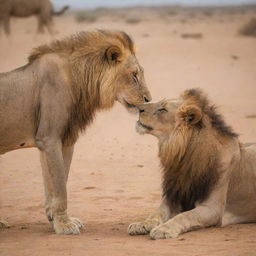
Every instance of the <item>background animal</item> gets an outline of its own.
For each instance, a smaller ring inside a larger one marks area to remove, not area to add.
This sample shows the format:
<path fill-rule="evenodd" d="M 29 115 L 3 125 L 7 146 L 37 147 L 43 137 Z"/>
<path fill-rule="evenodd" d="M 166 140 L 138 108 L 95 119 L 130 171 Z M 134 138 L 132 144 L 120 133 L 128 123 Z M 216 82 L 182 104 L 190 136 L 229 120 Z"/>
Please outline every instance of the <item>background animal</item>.
<path fill-rule="evenodd" d="M 54 33 L 53 28 L 53 21 L 52 19 L 54 15 L 60 15 L 64 13 L 70 6 L 65 6 L 58 12 L 54 11 L 52 3 L 48 0 L 0 0 L 0 26 L 2 22 L 2 24 L 6 35 L 10 35 L 10 17 L 28 17 L 36 14 L 38 21 L 38 26 L 37 33 L 44 33 L 44 27 L 46 27 L 51 35 Z"/>
<path fill-rule="evenodd" d="M 163 200 L 158 210 L 142 222 L 131 224 L 128 229 L 129 235 L 137 235 L 150 233 L 152 239 L 174 238 L 182 233 L 200 228 L 218 225 L 225 226 L 230 224 L 252 222 L 256 222 L 256 205 L 255 201 L 256 191 L 256 144 L 247 146 L 239 143 L 238 137 L 217 112 L 214 106 L 209 103 L 207 98 L 199 89 L 193 89 L 185 91 L 180 100 L 164 100 L 157 103 L 140 106 L 140 116 L 137 126 L 138 132 L 142 134 L 147 133 L 156 136 L 159 141 L 159 155 L 163 168 Z"/>
<path fill-rule="evenodd" d="M 55 232 L 59 234 L 78 234 L 82 224 L 79 219 L 68 217 L 67 212 L 67 197 L 66 184 L 72 158 L 74 145 L 77 140 L 79 132 L 83 131 L 93 120 L 97 111 L 111 108 L 115 101 L 120 101 L 129 111 L 152 99 L 145 83 L 143 70 L 137 60 L 134 50 L 134 43 L 125 32 L 101 30 L 102 31 L 82 32 L 62 40 L 53 42 L 49 45 L 43 45 L 35 49 L 30 56 L 28 64 L 11 72 L 0 74 L 0 155 L 15 149 L 34 147 L 40 149 L 45 189 L 46 205 L 46 215 L 53 225 Z M 2 222 L 2 226 L 6 226 L 6 222 Z"/>

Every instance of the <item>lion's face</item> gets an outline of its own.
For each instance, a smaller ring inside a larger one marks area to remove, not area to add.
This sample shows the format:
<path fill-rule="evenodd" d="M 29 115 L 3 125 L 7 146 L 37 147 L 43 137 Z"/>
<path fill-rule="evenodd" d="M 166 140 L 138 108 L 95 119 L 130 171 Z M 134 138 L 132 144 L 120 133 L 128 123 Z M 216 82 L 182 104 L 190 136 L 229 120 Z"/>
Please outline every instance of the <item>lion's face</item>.
<path fill-rule="evenodd" d="M 151 96 L 149 91 L 146 85 L 144 75 L 144 71 L 136 59 L 135 55 L 130 55 L 125 62 L 121 64 L 121 66 L 117 75 L 116 83 L 116 100 L 126 107 L 130 111 L 136 111 L 138 106 L 146 102 L 151 101 Z"/>
<path fill-rule="evenodd" d="M 146 85 L 144 76 L 144 72 L 143 68 L 139 64 L 135 54 L 130 51 L 122 49 L 118 47 L 112 46 L 106 50 L 106 55 L 108 63 L 111 67 L 111 71 L 106 72 L 106 76 L 112 75 L 111 80 L 111 85 L 114 89 L 114 96 L 113 100 L 116 100 L 126 107 L 127 110 L 133 112 L 138 112 L 138 106 L 150 101 L 151 101 L 151 96 L 149 91 Z M 103 95 L 103 97 L 107 97 L 107 95 Z"/>
<path fill-rule="evenodd" d="M 153 103 L 145 104 L 139 107 L 140 114 L 137 122 L 136 129 L 141 135 L 146 133 L 151 134 L 155 136 L 160 140 L 168 138 L 175 126 L 175 119 L 177 110 L 181 104 L 181 101 L 175 100 L 163 100 L 157 103 Z"/>

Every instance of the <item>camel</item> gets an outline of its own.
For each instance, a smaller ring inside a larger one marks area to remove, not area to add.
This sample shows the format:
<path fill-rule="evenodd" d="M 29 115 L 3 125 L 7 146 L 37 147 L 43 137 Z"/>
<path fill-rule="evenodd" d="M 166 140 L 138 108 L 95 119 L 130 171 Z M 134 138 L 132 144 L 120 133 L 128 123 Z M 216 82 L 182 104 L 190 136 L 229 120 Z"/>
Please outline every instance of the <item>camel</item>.
<path fill-rule="evenodd" d="M 38 26 L 37 33 L 44 33 L 44 27 L 48 28 L 48 32 L 52 35 L 54 34 L 52 17 L 55 15 L 60 15 L 64 13 L 70 6 L 65 6 L 58 12 L 54 11 L 52 3 L 48 0 L 0 0 L 0 26 L 2 22 L 2 24 L 6 35 L 9 36 L 11 32 L 10 27 L 10 17 L 28 17 L 34 15 L 36 15 L 38 19 Z"/>

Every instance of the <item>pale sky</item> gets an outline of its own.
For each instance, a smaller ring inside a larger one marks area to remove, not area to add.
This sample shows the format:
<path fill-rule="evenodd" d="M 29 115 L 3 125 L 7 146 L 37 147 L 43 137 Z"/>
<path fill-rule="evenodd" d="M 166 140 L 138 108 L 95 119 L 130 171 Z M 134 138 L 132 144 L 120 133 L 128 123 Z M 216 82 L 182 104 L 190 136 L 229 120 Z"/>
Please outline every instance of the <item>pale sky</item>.
<path fill-rule="evenodd" d="M 205 6 L 210 5 L 233 5 L 252 4 L 256 4 L 256 0 L 52 0 L 55 6 L 58 7 L 62 6 L 66 4 L 67 4 L 74 8 L 85 8 L 108 7 L 120 7 L 138 5 L 169 5 L 167 4 L 174 5 L 201 5 Z"/>

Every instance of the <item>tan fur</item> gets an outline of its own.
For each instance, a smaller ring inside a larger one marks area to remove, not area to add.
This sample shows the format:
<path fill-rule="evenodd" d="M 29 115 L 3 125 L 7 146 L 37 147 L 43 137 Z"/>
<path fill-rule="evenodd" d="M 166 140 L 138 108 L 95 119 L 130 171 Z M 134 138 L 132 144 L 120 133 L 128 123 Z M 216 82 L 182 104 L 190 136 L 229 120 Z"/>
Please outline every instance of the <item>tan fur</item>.
<path fill-rule="evenodd" d="M 53 15 L 60 15 L 64 13 L 69 7 L 65 5 L 60 12 L 54 12 L 52 4 L 49 0 L 0 0 L 0 26 L 3 22 L 5 32 L 8 36 L 10 33 L 10 17 L 28 17 L 34 15 L 36 15 L 38 19 L 38 33 L 44 33 L 44 26 L 48 28 L 49 33 L 53 34 L 53 24 L 52 19 Z"/>
<path fill-rule="evenodd" d="M 153 104 L 147 104 L 140 107 L 140 118 L 137 125 L 138 132 L 151 134 L 159 138 L 159 155 L 163 168 L 163 200 L 159 209 L 143 222 L 131 224 L 127 230 L 131 235 L 144 234 L 150 233 L 151 239 L 159 239 L 175 237 L 182 233 L 200 228 L 217 225 L 223 226 L 235 223 L 256 222 L 256 204 L 254 199 L 256 195 L 255 183 L 256 185 L 256 144 L 244 146 L 239 143 L 237 136 L 217 112 L 214 106 L 210 104 L 207 98 L 200 89 L 192 89 L 184 92 L 180 100 L 166 100 Z"/>
<path fill-rule="evenodd" d="M 133 49 L 133 43 L 128 35 L 120 31 L 105 31 L 83 32 L 60 41 L 56 41 L 49 45 L 44 45 L 34 49 L 29 58 L 29 63 L 25 66 L 10 72 L 0 75 L 0 154 L 16 149 L 30 147 L 40 148 L 46 199 L 46 215 L 53 224 L 56 233 L 67 234 L 77 234 L 82 226 L 80 220 L 67 217 L 67 198 L 66 185 L 73 152 L 73 147 L 80 133 L 93 121 L 96 111 L 111 108 L 116 100 L 124 105 L 129 111 L 133 111 L 139 105 L 152 99 L 145 83 L 143 70 L 138 62 Z"/>

